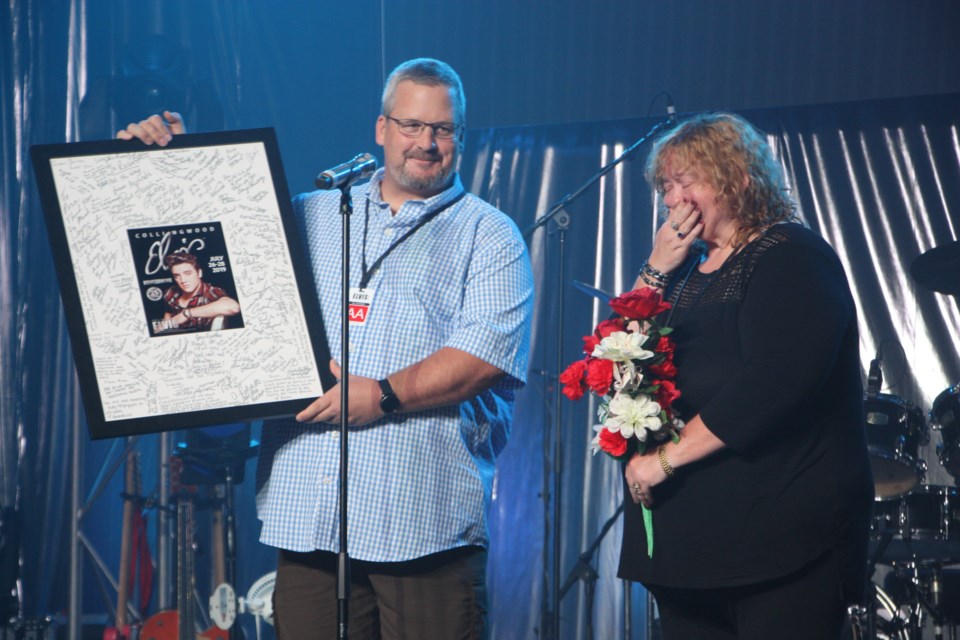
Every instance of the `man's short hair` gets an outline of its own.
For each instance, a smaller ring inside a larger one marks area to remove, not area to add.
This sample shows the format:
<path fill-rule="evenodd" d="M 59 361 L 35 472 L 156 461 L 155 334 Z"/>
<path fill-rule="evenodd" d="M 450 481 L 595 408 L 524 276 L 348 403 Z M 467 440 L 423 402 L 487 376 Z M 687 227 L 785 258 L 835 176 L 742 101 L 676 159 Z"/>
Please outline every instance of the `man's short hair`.
<path fill-rule="evenodd" d="M 407 80 L 421 85 L 436 86 L 444 86 L 451 89 L 454 109 L 454 116 L 458 125 L 465 126 L 466 101 L 460 77 L 449 65 L 439 60 L 428 58 L 416 58 L 400 64 L 391 73 L 387 79 L 382 97 L 382 114 L 391 115 L 395 102 L 395 96 L 396 86 L 401 82 Z"/>

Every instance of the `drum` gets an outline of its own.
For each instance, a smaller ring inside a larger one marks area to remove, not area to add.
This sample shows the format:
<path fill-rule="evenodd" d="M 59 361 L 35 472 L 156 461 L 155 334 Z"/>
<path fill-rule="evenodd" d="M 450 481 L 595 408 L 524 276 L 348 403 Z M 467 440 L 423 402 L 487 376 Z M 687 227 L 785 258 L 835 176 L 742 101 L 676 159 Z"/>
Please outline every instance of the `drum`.
<path fill-rule="evenodd" d="M 876 495 L 882 499 L 896 498 L 909 492 L 923 480 L 925 471 L 925 462 L 918 457 L 918 447 L 929 440 L 927 428 L 922 412 L 915 406 L 891 395 L 880 394 L 865 399 L 866 430 Z"/>
<path fill-rule="evenodd" d="M 942 465 L 949 474 L 956 478 L 960 476 L 960 383 L 940 393 L 934 401 L 930 416 L 933 427 L 941 432 L 942 444 L 938 446 L 938 456 Z"/>
<path fill-rule="evenodd" d="M 911 493 L 896 500 L 877 500 L 874 504 L 871 542 L 872 554 L 879 552 L 882 560 L 889 562 L 943 562 L 960 560 L 960 500 L 956 488 L 943 486 L 923 485 L 918 487 Z"/>

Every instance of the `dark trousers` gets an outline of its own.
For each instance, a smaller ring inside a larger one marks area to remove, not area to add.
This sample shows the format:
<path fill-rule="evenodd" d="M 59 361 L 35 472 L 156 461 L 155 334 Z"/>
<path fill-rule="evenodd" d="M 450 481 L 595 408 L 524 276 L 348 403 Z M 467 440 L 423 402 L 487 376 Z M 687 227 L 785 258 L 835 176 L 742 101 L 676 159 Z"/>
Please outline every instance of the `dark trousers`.
<path fill-rule="evenodd" d="M 839 571 L 833 553 L 827 553 L 798 571 L 781 578 L 749 586 L 709 589 L 691 589 L 648 586 L 657 601 L 664 640 L 836 640 L 841 637 L 846 611 Z"/>
<path fill-rule="evenodd" d="M 422 640 L 426 639 L 481 640 L 487 637 L 486 551 L 478 547 L 464 547 L 406 562 L 376 563 L 351 560 L 351 592 L 348 602 L 350 640 Z M 320 551 L 301 553 L 280 550 L 274 596 L 274 618 L 279 640 L 329 639 L 337 637 L 337 554 Z"/>

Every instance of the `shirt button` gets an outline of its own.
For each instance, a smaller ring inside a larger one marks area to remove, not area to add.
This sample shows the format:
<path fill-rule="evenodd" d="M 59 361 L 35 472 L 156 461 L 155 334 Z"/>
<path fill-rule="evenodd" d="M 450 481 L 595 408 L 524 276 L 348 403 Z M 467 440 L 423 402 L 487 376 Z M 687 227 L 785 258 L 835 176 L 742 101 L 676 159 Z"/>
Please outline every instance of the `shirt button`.
<path fill-rule="evenodd" d="M 337 437 L 338 439 L 340 434 L 339 431 L 331 431 L 330 433 L 330 437 L 336 439 Z"/>
<path fill-rule="evenodd" d="M 326 485 L 330 485 L 332 482 L 332 478 L 329 476 L 324 476 L 322 479 L 322 483 Z"/>
<path fill-rule="evenodd" d="M 392 228 L 388 228 L 384 230 L 384 235 L 388 236 L 386 237 L 390 237 L 394 234 L 394 230 Z"/>

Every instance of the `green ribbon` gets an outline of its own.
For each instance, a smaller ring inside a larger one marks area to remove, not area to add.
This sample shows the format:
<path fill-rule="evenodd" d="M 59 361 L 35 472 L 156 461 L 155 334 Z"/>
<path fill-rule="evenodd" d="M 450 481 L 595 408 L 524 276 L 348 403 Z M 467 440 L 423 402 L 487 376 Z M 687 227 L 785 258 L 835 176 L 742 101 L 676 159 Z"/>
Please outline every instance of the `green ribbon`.
<path fill-rule="evenodd" d="M 653 516 L 652 511 L 645 506 L 641 505 L 643 517 L 644 527 L 646 535 L 647 545 L 647 553 L 649 558 L 652 558 L 654 547 L 653 520 Z"/>

